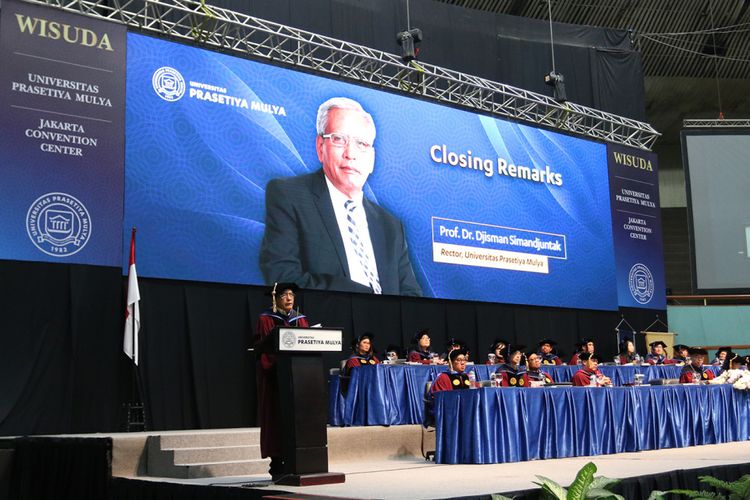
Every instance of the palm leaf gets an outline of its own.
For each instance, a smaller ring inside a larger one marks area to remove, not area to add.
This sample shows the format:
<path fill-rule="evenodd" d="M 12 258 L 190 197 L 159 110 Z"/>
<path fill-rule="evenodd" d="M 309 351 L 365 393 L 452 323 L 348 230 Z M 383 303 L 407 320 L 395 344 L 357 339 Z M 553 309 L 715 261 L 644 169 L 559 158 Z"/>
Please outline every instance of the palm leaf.
<path fill-rule="evenodd" d="M 731 483 L 724 481 L 718 479 L 711 476 L 699 476 L 699 481 L 714 487 L 718 489 L 734 492 L 735 483 Z"/>
<path fill-rule="evenodd" d="M 591 489 L 609 489 L 613 485 L 620 482 L 620 479 L 609 478 L 602 476 L 594 477 L 589 487 Z"/>
<path fill-rule="evenodd" d="M 542 481 L 541 483 L 535 482 L 533 483 L 539 485 L 546 494 L 551 497 L 558 500 L 565 500 L 567 496 L 568 491 L 556 482 L 548 478 L 543 476 L 537 475 L 536 477 Z"/>
<path fill-rule="evenodd" d="M 688 490 L 676 489 L 662 492 L 665 494 L 673 494 L 686 496 L 692 498 L 699 500 L 713 500 L 715 499 L 726 500 L 725 496 L 721 494 L 712 492 L 704 491 Z"/>
<path fill-rule="evenodd" d="M 593 462 L 589 462 L 579 471 L 575 479 L 568 489 L 567 500 L 584 500 L 586 496 L 586 492 L 593 480 L 594 474 L 597 469 Z"/>
<path fill-rule="evenodd" d="M 602 488 L 590 488 L 586 491 L 585 498 L 588 500 L 626 500 L 622 496 Z"/>

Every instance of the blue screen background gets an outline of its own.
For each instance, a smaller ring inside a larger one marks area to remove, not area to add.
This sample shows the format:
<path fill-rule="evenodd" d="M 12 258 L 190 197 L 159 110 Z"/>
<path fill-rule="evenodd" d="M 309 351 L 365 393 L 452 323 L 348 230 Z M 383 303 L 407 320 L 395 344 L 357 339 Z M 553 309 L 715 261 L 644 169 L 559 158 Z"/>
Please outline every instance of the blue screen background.
<path fill-rule="evenodd" d="M 377 129 L 375 169 L 366 186 L 365 195 L 397 216 L 405 226 L 412 264 L 425 296 L 458 299 L 609 310 L 618 308 L 606 152 L 602 144 L 381 91 L 129 33 L 126 123 L 125 245 L 132 225 L 138 228 L 138 273 L 143 276 L 232 283 L 263 284 L 257 260 L 264 229 L 264 189 L 270 179 L 313 172 L 320 168 L 315 151 L 315 115 L 319 104 L 333 96 L 352 97 L 373 115 Z M 565 235 L 565 259 L 549 258 L 549 274 L 544 274 L 433 262 L 433 217 Z M 191 81 L 225 88 L 228 95 L 283 107 L 284 117 L 188 97 Z M 445 145 L 448 151 L 493 160 L 496 169 L 490 178 L 482 171 L 436 163 L 429 157 L 432 145 Z M 186 94 L 176 102 L 165 101 L 153 90 L 152 74 L 164 65 L 178 70 L 186 82 Z M 517 165 L 549 169 L 563 176 L 562 187 L 497 174 L 497 157 Z M 123 251 L 123 266 L 127 266 L 127 251 Z"/>

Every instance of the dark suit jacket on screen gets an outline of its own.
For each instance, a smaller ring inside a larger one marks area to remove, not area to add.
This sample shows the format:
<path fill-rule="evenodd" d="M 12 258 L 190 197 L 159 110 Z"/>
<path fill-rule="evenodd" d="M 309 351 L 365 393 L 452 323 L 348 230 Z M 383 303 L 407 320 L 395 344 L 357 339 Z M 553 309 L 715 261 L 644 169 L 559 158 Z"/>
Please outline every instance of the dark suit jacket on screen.
<path fill-rule="evenodd" d="M 260 253 L 260 268 L 267 283 L 282 282 L 294 282 L 304 288 L 364 292 L 372 292 L 370 288 L 350 280 L 347 257 L 322 169 L 314 173 L 290 178 L 275 179 L 269 182 L 266 189 L 266 226 Z M 378 205 L 364 198 L 363 202 L 383 294 L 419 296 L 421 292 L 410 263 L 403 227 L 399 220 Z"/>

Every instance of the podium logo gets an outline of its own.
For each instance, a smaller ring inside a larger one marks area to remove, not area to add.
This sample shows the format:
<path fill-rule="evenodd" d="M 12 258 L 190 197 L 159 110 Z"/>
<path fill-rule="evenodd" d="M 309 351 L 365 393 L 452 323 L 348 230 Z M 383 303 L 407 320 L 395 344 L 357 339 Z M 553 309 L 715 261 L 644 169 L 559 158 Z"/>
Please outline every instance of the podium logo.
<path fill-rule="evenodd" d="M 185 81 L 180 73 L 176 69 L 167 66 L 159 68 L 155 71 L 152 77 L 152 86 L 159 97 L 168 102 L 174 102 L 180 99 L 185 94 Z"/>
<path fill-rule="evenodd" d="M 33 202 L 28 211 L 26 219 L 27 233 L 34 245 L 45 254 L 55 257 L 67 257 L 73 255 L 82 250 L 90 238 L 91 230 L 91 221 L 89 213 L 85 206 L 76 198 L 66 193 L 54 192 L 43 195 Z"/>
<path fill-rule="evenodd" d="M 287 331 L 283 333 L 281 340 L 282 345 L 286 348 L 289 349 L 293 348 L 297 342 L 296 336 L 292 331 Z"/>
<path fill-rule="evenodd" d="M 645 265 L 641 263 L 637 263 L 630 269 L 628 281 L 631 294 L 636 301 L 641 304 L 647 304 L 653 298 L 654 292 L 654 283 L 653 276 L 649 268 Z"/>

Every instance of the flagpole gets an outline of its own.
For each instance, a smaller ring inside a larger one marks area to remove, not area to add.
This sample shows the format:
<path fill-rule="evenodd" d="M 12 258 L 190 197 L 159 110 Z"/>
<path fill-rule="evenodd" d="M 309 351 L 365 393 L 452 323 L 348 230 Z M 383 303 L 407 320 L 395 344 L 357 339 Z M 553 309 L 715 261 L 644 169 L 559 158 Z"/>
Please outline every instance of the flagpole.
<path fill-rule="evenodd" d="M 130 310 L 131 304 L 127 306 L 129 314 L 132 319 L 131 323 L 130 340 L 131 351 L 133 363 L 131 366 L 131 394 L 130 401 L 127 406 L 127 430 L 130 431 L 132 421 L 132 426 L 141 427 L 143 431 L 147 430 L 147 424 L 145 399 L 143 396 L 145 393 L 139 371 L 140 347 L 138 336 L 140 327 L 139 322 L 140 310 L 136 316 L 136 308 L 139 307 L 140 294 L 138 292 L 138 299 L 132 305 L 132 311 Z M 137 286 L 137 274 L 135 271 L 135 250 L 136 228 L 134 225 L 131 230 L 131 237 L 128 280 L 128 296 L 130 293 L 130 283 L 131 271 L 136 278 L 136 288 Z M 137 415 L 138 410 L 140 410 L 140 415 Z M 129 297 L 125 299 L 129 303 Z"/>

